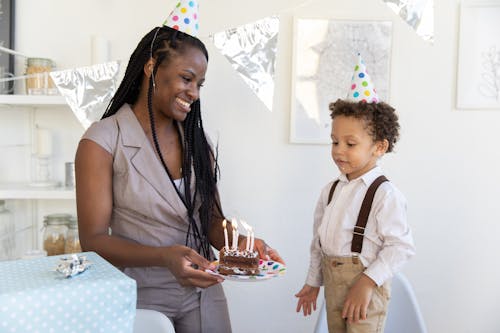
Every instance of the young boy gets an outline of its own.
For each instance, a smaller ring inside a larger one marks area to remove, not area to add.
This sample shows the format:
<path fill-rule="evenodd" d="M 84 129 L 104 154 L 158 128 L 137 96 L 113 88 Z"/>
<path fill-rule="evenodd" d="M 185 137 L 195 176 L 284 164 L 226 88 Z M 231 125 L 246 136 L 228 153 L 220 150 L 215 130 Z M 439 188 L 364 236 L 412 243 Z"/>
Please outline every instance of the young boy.
<path fill-rule="evenodd" d="M 377 160 L 387 152 L 391 152 L 399 136 L 398 118 L 393 108 L 384 102 L 380 103 L 361 58 L 356 67 L 350 94 L 346 100 L 338 100 L 330 105 L 332 121 L 332 157 L 341 174 L 336 182 L 331 182 L 323 188 L 315 211 L 310 266 L 305 286 L 294 296 L 298 297 L 297 312 L 303 311 L 305 317 L 316 309 L 316 301 L 320 286 L 324 285 L 329 332 L 383 332 L 390 292 L 390 283 L 393 275 L 414 253 L 413 241 L 406 219 L 406 201 L 402 193 L 383 176 Z"/>

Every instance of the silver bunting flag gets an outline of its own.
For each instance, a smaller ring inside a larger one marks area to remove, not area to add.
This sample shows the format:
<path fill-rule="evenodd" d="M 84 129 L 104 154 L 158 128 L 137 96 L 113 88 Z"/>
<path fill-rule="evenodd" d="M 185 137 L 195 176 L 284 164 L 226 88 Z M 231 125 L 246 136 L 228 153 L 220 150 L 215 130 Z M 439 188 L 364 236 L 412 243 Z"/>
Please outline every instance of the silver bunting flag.
<path fill-rule="evenodd" d="M 211 38 L 215 46 L 228 60 L 232 66 L 271 112 L 273 101 L 275 65 L 279 27 L 279 18 L 276 16 L 271 16 L 255 22 L 214 34 Z"/>
<path fill-rule="evenodd" d="M 119 70 L 119 63 L 116 61 L 104 63 L 85 67 L 51 72 L 50 75 L 62 96 L 64 97 L 82 126 L 86 129 L 94 122 L 101 118 L 109 102 L 117 89 L 117 77 Z"/>
<path fill-rule="evenodd" d="M 433 42 L 434 36 L 434 26 L 433 22 L 434 18 L 434 0 L 381 0 L 391 9 L 416 31 L 416 33 L 426 41 Z"/>

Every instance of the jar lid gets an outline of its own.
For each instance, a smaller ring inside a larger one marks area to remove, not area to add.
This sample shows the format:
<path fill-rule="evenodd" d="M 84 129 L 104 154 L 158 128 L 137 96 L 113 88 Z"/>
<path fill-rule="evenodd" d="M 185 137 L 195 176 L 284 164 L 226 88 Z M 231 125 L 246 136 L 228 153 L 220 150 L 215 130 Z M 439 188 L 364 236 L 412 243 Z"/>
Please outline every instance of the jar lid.
<path fill-rule="evenodd" d="M 27 66 L 36 66 L 49 67 L 53 67 L 54 64 L 52 60 L 47 58 L 27 58 Z"/>
<path fill-rule="evenodd" d="M 73 229 L 78 228 L 78 221 L 76 217 L 72 216 L 71 217 L 69 221 L 68 227 Z"/>
<path fill-rule="evenodd" d="M 67 224 L 69 223 L 72 216 L 71 214 L 49 214 L 44 217 L 44 224 L 56 225 L 60 225 Z"/>

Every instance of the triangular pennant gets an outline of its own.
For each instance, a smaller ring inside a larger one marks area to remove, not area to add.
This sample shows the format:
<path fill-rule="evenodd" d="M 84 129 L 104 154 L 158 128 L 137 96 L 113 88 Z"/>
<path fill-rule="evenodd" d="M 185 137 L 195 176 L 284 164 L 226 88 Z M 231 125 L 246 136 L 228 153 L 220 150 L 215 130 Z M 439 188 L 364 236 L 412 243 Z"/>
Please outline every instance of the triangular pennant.
<path fill-rule="evenodd" d="M 64 96 L 68 104 L 81 124 L 86 129 L 94 122 L 101 118 L 109 102 L 113 96 L 117 88 L 116 81 L 119 68 L 119 63 L 115 61 L 86 67 L 50 72 L 50 75 L 62 96 Z"/>
<path fill-rule="evenodd" d="M 433 22 L 434 18 L 434 0 L 381 0 L 402 19 L 415 30 L 416 33 L 426 41 L 433 42 L 434 34 L 434 26 Z"/>
<path fill-rule="evenodd" d="M 279 18 L 276 16 L 271 16 L 255 22 L 214 34 L 212 39 L 215 46 L 228 60 L 232 66 L 260 99 L 265 104 L 268 109 L 272 111 L 274 87 L 274 77 L 278 35 L 279 31 Z"/>

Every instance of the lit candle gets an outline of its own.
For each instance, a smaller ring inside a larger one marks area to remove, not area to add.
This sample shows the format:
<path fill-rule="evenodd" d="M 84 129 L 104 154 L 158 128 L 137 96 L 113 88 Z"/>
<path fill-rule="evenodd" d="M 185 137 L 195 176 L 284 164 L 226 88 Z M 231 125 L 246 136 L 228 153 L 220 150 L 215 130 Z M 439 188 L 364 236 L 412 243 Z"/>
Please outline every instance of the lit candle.
<path fill-rule="evenodd" d="M 226 250 L 230 250 L 229 249 L 228 235 L 226 225 L 227 223 L 225 219 L 224 219 L 222 223 L 222 225 L 224 229 L 223 232 L 224 230 L 224 236 L 225 246 L 224 246 Z"/>
<path fill-rule="evenodd" d="M 239 238 L 238 229 L 237 231 L 238 227 L 237 222 L 235 218 L 233 218 L 231 222 L 232 222 L 232 226 L 233 232 L 232 234 L 233 238 L 232 248 L 233 250 L 237 250 L 238 246 L 238 236 Z"/>
<path fill-rule="evenodd" d="M 251 228 L 250 227 L 245 221 L 241 220 L 240 221 L 240 222 L 243 226 L 245 229 L 247 233 L 246 242 L 246 251 L 249 251 L 250 247 L 250 232 Z"/>
<path fill-rule="evenodd" d="M 253 252 L 254 248 L 254 238 L 255 240 L 253 229 L 254 228 L 250 227 L 250 247 L 249 251 L 252 252 Z"/>
<path fill-rule="evenodd" d="M 50 156 L 52 153 L 52 139 L 50 131 L 46 129 L 41 128 L 37 128 L 37 154 L 40 156 Z"/>

